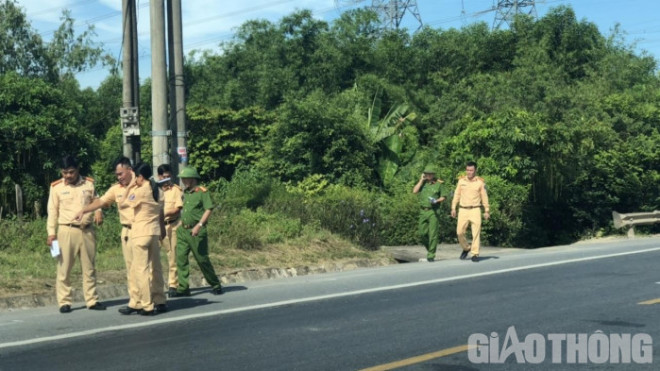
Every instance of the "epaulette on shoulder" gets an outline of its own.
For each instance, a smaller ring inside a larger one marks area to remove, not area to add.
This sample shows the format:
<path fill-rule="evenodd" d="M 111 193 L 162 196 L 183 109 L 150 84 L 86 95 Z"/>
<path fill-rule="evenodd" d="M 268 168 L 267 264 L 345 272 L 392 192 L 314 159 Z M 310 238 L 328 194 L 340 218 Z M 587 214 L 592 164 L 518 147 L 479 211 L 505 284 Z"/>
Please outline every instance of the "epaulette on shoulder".
<path fill-rule="evenodd" d="M 51 184 L 51 187 L 53 187 L 62 182 L 63 180 L 64 179 L 59 179 L 55 181 L 54 180 Z"/>
<path fill-rule="evenodd" d="M 90 177 L 85 177 L 85 180 L 90 182 L 94 182 L 94 179 Z"/>
<path fill-rule="evenodd" d="M 476 176 L 476 178 L 475 176 L 476 180 L 480 181 L 485 183 L 485 181 L 482 177 Z"/>
<path fill-rule="evenodd" d="M 207 192 L 207 189 L 205 187 L 201 186 L 197 186 L 195 189 L 195 191 Z"/>
<path fill-rule="evenodd" d="M 177 188 L 175 189 L 181 190 L 181 188 L 178 184 L 174 184 L 173 183 L 172 188 Z"/>

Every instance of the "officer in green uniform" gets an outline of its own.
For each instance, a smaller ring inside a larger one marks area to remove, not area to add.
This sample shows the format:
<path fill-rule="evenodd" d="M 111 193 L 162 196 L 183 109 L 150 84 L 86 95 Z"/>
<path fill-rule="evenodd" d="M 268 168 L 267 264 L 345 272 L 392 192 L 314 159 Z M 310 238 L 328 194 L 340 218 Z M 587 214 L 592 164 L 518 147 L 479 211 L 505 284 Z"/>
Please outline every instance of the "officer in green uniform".
<path fill-rule="evenodd" d="M 445 201 L 443 181 L 435 177 L 436 169 L 432 166 L 426 166 L 418 182 L 413 189 L 413 193 L 418 194 L 418 203 L 420 207 L 420 212 L 418 222 L 418 235 L 422 244 L 424 245 L 427 251 L 427 258 L 420 261 L 433 262 L 435 257 L 437 245 L 439 241 L 439 223 L 438 212 L 440 202 Z"/>
<path fill-rule="evenodd" d="M 172 297 L 190 296 L 189 283 L 189 253 L 192 252 L 206 281 L 212 286 L 212 294 L 219 295 L 223 293 L 221 284 L 208 257 L 208 240 L 206 224 L 211 213 L 213 206 L 209 193 L 206 188 L 198 185 L 200 177 L 195 168 L 185 167 L 179 175 L 184 185 L 183 200 L 183 208 L 181 212 L 182 225 L 176 230 L 177 237 L 176 250 L 177 260 L 178 282 L 176 293 L 172 293 Z"/>

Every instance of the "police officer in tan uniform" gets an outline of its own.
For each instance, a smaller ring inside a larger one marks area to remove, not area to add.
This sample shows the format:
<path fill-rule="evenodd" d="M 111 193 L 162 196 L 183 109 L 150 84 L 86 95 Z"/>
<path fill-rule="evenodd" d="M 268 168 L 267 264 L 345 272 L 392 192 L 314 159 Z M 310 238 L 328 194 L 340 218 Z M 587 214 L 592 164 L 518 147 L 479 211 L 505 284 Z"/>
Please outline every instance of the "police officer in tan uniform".
<path fill-rule="evenodd" d="M 70 156 L 65 156 L 62 160 L 61 170 L 62 178 L 52 183 L 48 199 L 47 242 L 48 246 L 52 246 L 53 241 L 57 240 L 60 251 L 57 264 L 56 295 L 60 313 L 71 313 L 72 297 L 72 290 L 70 282 L 70 273 L 77 255 L 80 259 L 83 279 L 83 292 L 87 308 L 93 310 L 106 310 L 105 306 L 100 302 L 96 288 L 95 256 L 96 252 L 92 214 L 76 222 L 75 215 L 87 204 L 91 204 L 96 197 L 93 179 L 80 176 L 77 158 Z M 102 215 L 100 211 L 94 215 L 94 220 L 99 226 L 102 222 Z"/>
<path fill-rule="evenodd" d="M 167 311 L 166 300 L 164 292 L 164 284 L 160 259 L 160 247 L 159 240 L 163 239 L 166 235 L 163 210 L 163 195 L 154 182 L 150 181 L 152 174 L 151 165 L 143 163 L 136 166 L 135 171 L 136 181 L 128 190 L 128 195 L 123 202 L 131 207 L 133 214 L 131 221 L 132 227 L 129 234 L 133 256 L 131 265 L 130 276 L 137 288 L 138 296 L 135 300 L 140 304 L 140 308 L 129 307 L 119 312 L 123 314 L 130 314 L 134 312 L 144 315 L 151 315 Z"/>
<path fill-rule="evenodd" d="M 463 250 L 459 259 L 466 259 L 469 252 L 472 252 L 472 262 L 479 262 L 481 220 L 481 209 L 482 205 L 484 209 L 483 219 L 489 219 L 490 213 L 489 202 L 485 182 L 482 178 L 476 176 L 477 166 L 475 162 L 470 161 L 466 165 L 466 176 L 460 178 L 454 193 L 451 210 L 451 217 L 456 218 L 458 208 L 457 234 L 459 242 Z M 467 230 L 469 224 L 472 232 L 472 241 L 471 248 L 467 241 L 465 235 Z"/>
<path fill-rule="evenodd" d="M 169 269 L 168 270 L 168 296 L 172 297 L 175 295 L 178 284 L 176 253 L 177 236 L 176 232 L 181 224 L 180 212 L 183 207 L 183 193 L 180 187 L 172 182 L 172 172 L 169 164 L 162 164 L 157 169 L 158 176 L 164 195 L 164 213 L 166 232 L 166 236 L 161 242 L 161 246 L 167 253 Z"/>
<path fill-rule="evenodd" d="M 124 257 L 127 275 L 127 284 L 129 297 L 137 297 L 137 289 L 134 284 L 130 279 L 130 270 L 132 259 L 132 252 L 129 238 L 129 234 L 131 227 L 132 210 L 128 204 L 124 204 L 123 201 L 126 197 L 128 188 L 135 183 L 135 179 L 130 160 L 126 157 L 120 157 L 115 161 L 114 166 L 115 175 L 118 182 L 111 186 L 105 194 L 84 208 L 76 218 L 82 218 L 83 213 L 92 211 L 102 207 L 108 207 L 115 202 L 118 208 L 119 219 L 122 228 L 120 233 L 123 257 Z M 138 303 L 129 301 L 129 306 L 139 306 Z"/>

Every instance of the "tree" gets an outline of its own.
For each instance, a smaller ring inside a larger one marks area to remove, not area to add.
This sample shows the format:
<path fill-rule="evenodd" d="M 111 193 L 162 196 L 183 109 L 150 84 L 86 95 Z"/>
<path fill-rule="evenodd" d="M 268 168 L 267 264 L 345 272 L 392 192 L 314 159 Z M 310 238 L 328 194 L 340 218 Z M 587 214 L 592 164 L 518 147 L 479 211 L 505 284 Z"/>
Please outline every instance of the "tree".
<path fill-rule="evenodd" d="M 298 182 L 313 174 L 326 174 L 332 182 L 356 186 L 369 184 L 374 175 L 372 170 L 374 166 L 373 149 L 357 122 L 351 119 L 353 103 L 345 95 L 330 99 L 317 90 L 302 100 L 287 101 L 279 109 L 276 123 L 270 133 L 266 147 L 266 157 L 259 164 L 284 181 Z"/>
<path fill-rule="evenodd" d="M 82 170 L 87 170 L 91 166 L 93 149 L 96 143 L 94 138 L 75 121 L 74 113 L 77 108 L 75 103 L 70 100 L 60 91 L 39 79 L 19 76 L 15 73 L 8 73 L 0 76 L 0 139 L 5 155 L 0 166 L 3 175 L 0 196 L 6 207 L 9 194 L 13 194 L 14 183 L 20 184 L 23 188 L 25 202 L 30 205 L 35 201 L 44 201 L 48 185 L 58 174 L 57 161 L 65 154 L 77 155 L 85 166 Z"/>
<path fill-rule="evenodd" d="M 101 45 L 92 41 L 94 34 L 92 25 L 80 35 L 76 35 L 73 26 L 74 21 L 70 16 L 70 11 L 63 11 L 61 19 L 62 23 L 55 32 L 51 41 L 47 43 L 41 37 L 37 31 L 32 28 L 23 11 L 14 0 L 5 0 L 0 3 L 0 49 L 4 53 L 0 61 L 0 75 L 12 71 L 24 76 L 43 78 L 53 83 L 60 79 L 94 66 L 101 60 L 108 60 L 112 58 L 103 53 Z"/>
<path fill-rule="evenodd" d="M 0 3 L 0 49 L 3 55 L 0 59 L 0 74 L 5 74 L 9 72 L 15 72 L 23 76 L 42 77 L 52 80 L 56 77 L 54 73 L 52 63 L 48 55 L 46 47 L 40 35 L 33 30 L 26 16 L 23 12 L 17 5 L 15 1 L 9 0 L 5 0 Z"/>
<path fill-rule="evenodd" d="M 237 168 L 243 166 L 247 168 L 253 167 L 259 159 L 264 156 L 264 148 L 268 132 L 275 118 L 273 113 L 257 107 L 248 108 L 238 111 L 202 108 L 198 104 L 187 108 L 189 130 L 191 134 L 190 139 L 190 163 L 198 169 L 202 177 L 211 181 L 221 178 L 231 179 Z"/>

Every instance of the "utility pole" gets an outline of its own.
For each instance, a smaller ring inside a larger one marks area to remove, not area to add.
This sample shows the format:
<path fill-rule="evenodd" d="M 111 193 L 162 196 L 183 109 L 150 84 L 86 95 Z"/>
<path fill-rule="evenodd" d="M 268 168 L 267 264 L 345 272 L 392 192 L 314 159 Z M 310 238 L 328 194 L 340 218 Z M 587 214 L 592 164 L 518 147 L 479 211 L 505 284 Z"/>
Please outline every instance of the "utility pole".
<path fill-rule="evenodd" d="M 138 65 L 137 42 L 137 26 L 136 7 L 135 0 L 122 0 L 123 29 L 123 54 L 122 63 L 123 81 L 122 104 L 120 112 L 122 131 L 123 155 L 129 158 L 135 166 L 140 160 L 141 156 L 139 114 L 139 84 Z"/>
<path fill-rule="evenodd" d="M 188 160 L 186 137 L 185 106 L 185 85 L 183 71 L 183 46 L 182 23 L 181 0 L 167 0 L 168 24 L 169 83 L 170 129 L 172 133 L 176 133 L 176 137 L 172 137 L 172 146 L 171 161 L 173 175 L 177 176 L 180 168 L 186 165 Z"/>
<path fill-rule="evenodd" d="M 516 15 L 523 14 L 531 15 L 532 17 L 536 17 L 536 0 L 497 0 L 497 4 L 495 6 L 496 13 L 493 25 L 493 29 L 498 29 L 505 23 L 510 27 Z"/>
<path fill-rule="evenodd" d="M 171 133 L 168 129 L 167 110 L 167 82 L 166 71 L 165 36 L 164 0 L 150 0 L 151 49 L 152 59 L 151 65 L 152 67 L 152 84 L 151 88 L 152 98 L 152 160 L 153 171 L 156 175 L 156 170 L 159 165 L 169 163 L 168 146 L 168 138 Z"/>

